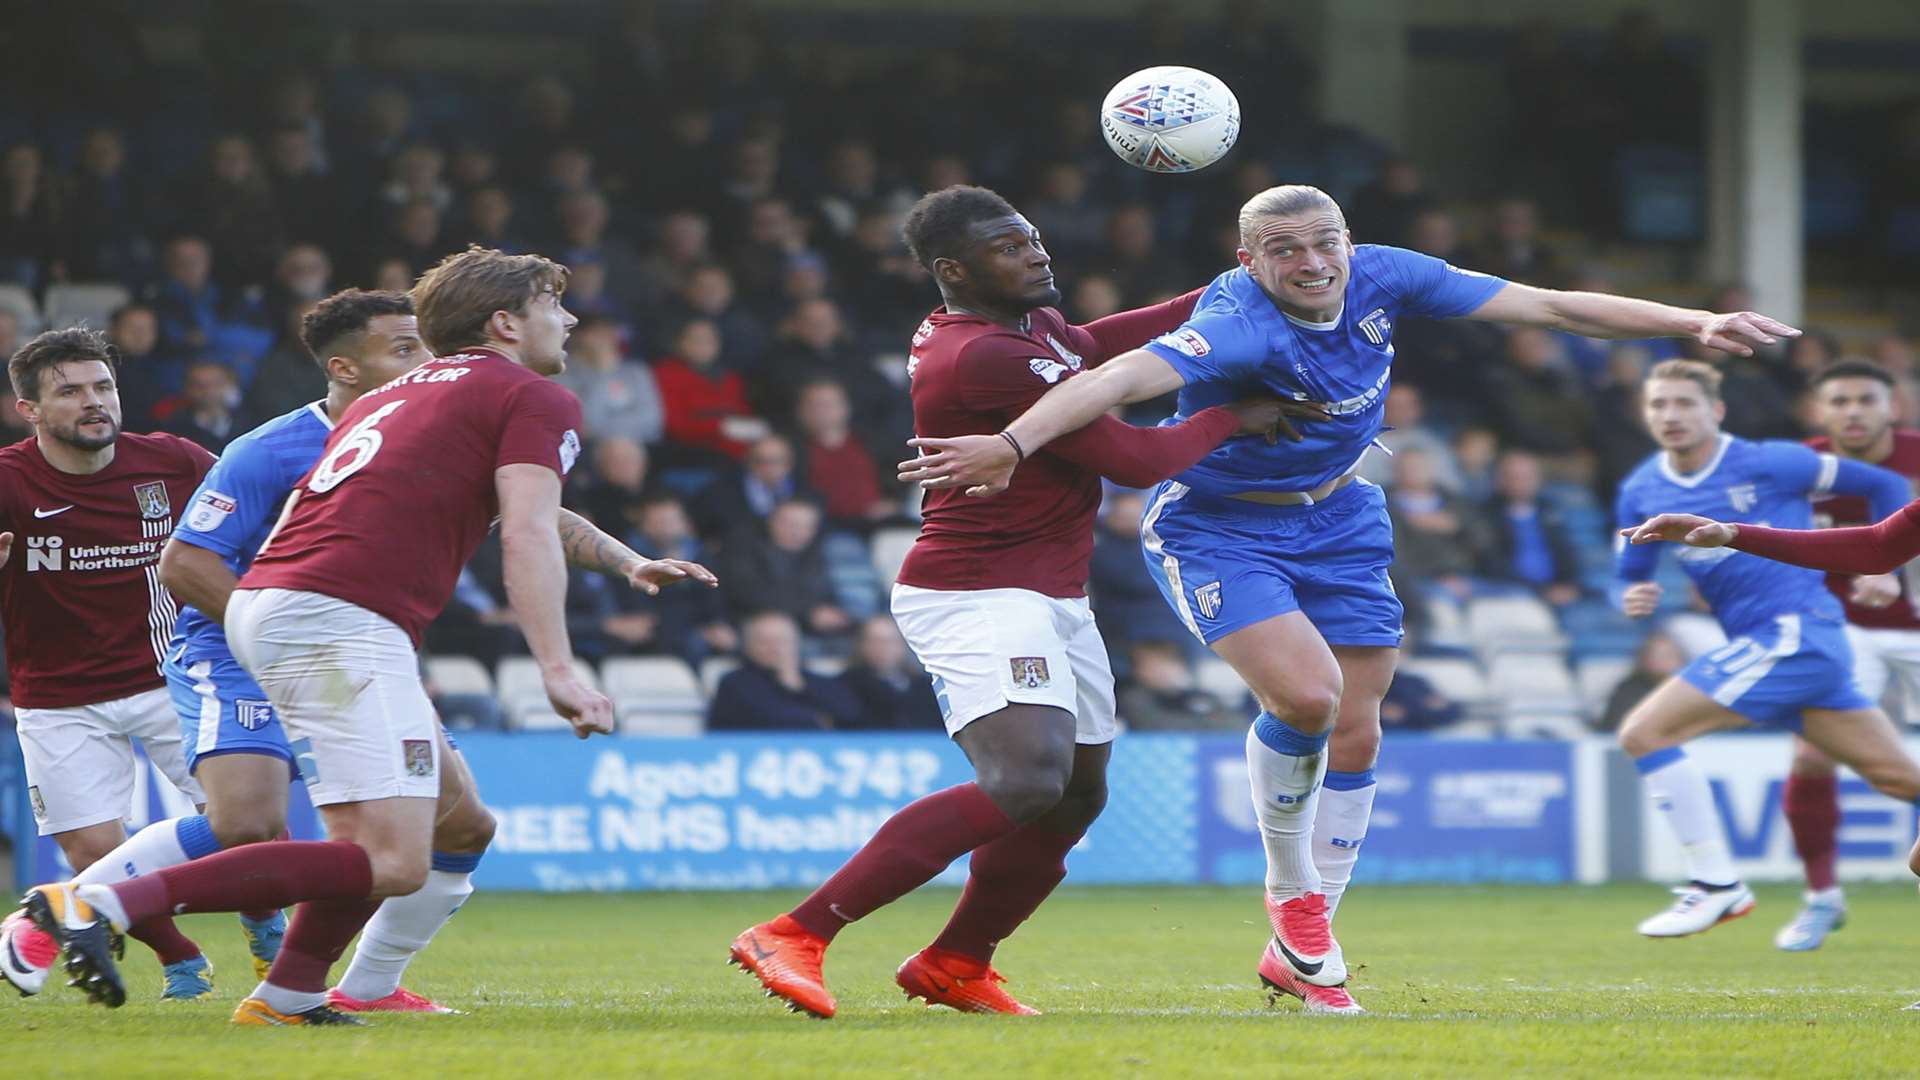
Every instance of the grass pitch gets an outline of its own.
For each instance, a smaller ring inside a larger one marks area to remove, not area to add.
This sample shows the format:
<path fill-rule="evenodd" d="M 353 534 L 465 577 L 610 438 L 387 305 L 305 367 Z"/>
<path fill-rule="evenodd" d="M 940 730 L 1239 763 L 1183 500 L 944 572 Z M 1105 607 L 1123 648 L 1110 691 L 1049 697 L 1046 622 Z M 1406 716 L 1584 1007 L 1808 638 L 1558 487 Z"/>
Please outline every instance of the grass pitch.
<path fill-rule="evenodd" d="M 1359 888 L 1338 923 L 1366 1018 L 1304 1016 L 1290 999 L 1270 1009 L 1253 973 L 1266 933 L 1256 892 L 1245 889 L 1065 889 L 1000 953 L 1015 994 L 1049 1013 L 1037 1019 L 967 1016 L 907 1003 L 890 979 L 894 966 L 937 932 L 955 896 L 951 890 L 917 894 L 845 932 L 830 952 L 826 971 L 842 1010 L 833 1022 L 793 1016 L 759 994 L 757 983 L 722 962 L 733 934 L 793 902 L 792 894 L 478 895 L 412 970 L 407 985 L 471 1012 L 455 1017 L 375 1017 L 369 1029 L 278 1030 L 230 1027 L 230 1008 L 253 984 L 233 918 L 196 915 L 184 927 L 208 947 L 220 975 L 214 1001 L 161 1005 L 157 964 L 134 942 L 125 968 L 135 1000 L 117 1012 L 86 1006 L 76 992 L 55 986 L 36 1000 L 0 1000 L 0 1058 L 15 1077 L 487 1077 L 1116 1077 L 1813 1076 L 1888 1077 L 1920 1074 L 1920 1013 L 1902 1010 L 1920 996 L 1920 901 L 1906 884 L 1850 889 L 1851 923 L 1816 954 L 1779 954 L 1770 939 L 1798 902 L 1787 887 L 1764 888 L 1756 914 L 1691 940 L 1647 942 L 1631 928 L 1666 898 L 1647 885 L 1596 888 Z"/>

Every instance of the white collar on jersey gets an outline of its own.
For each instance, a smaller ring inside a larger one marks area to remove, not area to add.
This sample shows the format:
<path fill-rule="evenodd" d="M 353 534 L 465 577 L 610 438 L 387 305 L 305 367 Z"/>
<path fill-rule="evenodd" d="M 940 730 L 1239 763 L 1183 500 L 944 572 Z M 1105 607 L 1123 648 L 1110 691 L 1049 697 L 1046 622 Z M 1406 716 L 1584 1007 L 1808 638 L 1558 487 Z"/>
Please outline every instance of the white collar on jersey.
<path fill-rule="evenodd" d="M 322 422 L 329 431 L 333 430 L 334 424 L 328 415 L 325 405 L 325 399 L 308 403 L 307 408 Z"/>
<path fill-rule="evenodd" d="M 1695 488 L 1713 474 L 1723 459 L 1733 440 L 1731 435 L 1723 433 L 1713 457 L 1699 470 L 1690 474 L 1681 474 L 1673 467 L 1671 455 L 1663 450 L 1660 455 L 1660 470 L 1665 478 L 1676 485 L 1687 488 Z"/>
<path fill-rule="evenodd" d="M 1344 302 L 1341 308 L 1330 320 L 1323 322 L 1316 322 L 1302 319 L 1294 316 L 1282 310 L 1282 314 L 1290 323 L 1306 329 L 1317 331 L 1330 331 L 1338 328 L 1344 315 Z"/>

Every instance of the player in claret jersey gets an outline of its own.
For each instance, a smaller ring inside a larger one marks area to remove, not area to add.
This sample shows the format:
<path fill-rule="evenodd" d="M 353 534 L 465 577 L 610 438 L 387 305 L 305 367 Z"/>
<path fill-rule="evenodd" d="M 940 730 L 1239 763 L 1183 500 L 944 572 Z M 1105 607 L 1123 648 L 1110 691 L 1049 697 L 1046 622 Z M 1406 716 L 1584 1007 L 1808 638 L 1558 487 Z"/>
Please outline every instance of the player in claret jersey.
<path fill-rule="evenodd" d="M 1788 952 L 1818 949 L 1827 934 L 1844 923 L 1846 909 L 1835 866 L 1840 812 L 1833 760 L 1796 734 L 1793 761 L 1781 802 L 1806 873 L 1807 892 L 1803 908 L 1775 937 L 1776 946 Z M 1828 575 L 1827 585 L 1845 604 L 1849 640 L 1855 656 L 1855 678 L 1867 699 L 1878 701 L 1896 675 L 1909 724 L 1920 708 L 1920 611 L 1907 574 L 1898 572 L 1884 575 Z M 1920 479 L 1920 433 L 1894 427 L 1893 379 L 1885 370 L 1864 361 L 1840 361 L 1817 374 L 1813 389 L 1822 436 L 1809 440 L 1811 447 L 1848 459 L 1878 465 L 1914 480 Z M 1835 495 L 1814 504 L 1815 521 L 1842 527 L 1866 525 L 1874 520 L 1865 499 Z"/>
<path fill-rule="evenodd" d="M 926 497 L 922 531 L 900 571 L 891 607 L 905 637 L 933 678 L 946 727 L 975 765 L 978 780 L 923 797 L 893 816 L 849 862 L 792 912 L 740 933 L 730 955 L 791 1007 L 825 1018 L 837 1008 L 821 977 L 824 949 L 840 929 L 927 882 L 962 854 L 973 851 L 969 881 L 947 927 L 929 948 L 907 959 L 895 977 L 908 994 L 967 1012 L 1033 1013 L 999 987 L 992 951 L 1038 907 L 1065 875 L 1064 857 L 1105 805 L 1105 769 L 1115 732 L 1113 678 L 1084 591 L 1103 476 L 1132 488 L 1151 484 L 1190 466 L 1232 435 L 1270 433 L 1281 420 L 1282 404 L 1272 398 L 1204 410 L 1179 426 L 1141 430 L 1107 417 L 1056 443 L 1032 460 L 1004 501 L 988 505 L 947 490 Z M 944 302 L 914 334 L 909 368 L 916 431 L 924 437 L 998 431 L 1052 386 L 1174 327 L 1189 314 L 1198 293 L 1076 327 L 1061 316 L 1049 258 L 1034 227 L 999 195 L 977 187 L 952 187 L 923 197 L 906 219 L 905 241 L 940 286 Z M 1294 415 L 1319 416 L 1312 406 L 1292 405 Z"/>
<path fill-rule="evenodd" d="M 53 837 L 85 883 L 118 882 L 139 870 L 101 858 L 126 838 L 122 820 L 130 810 L 137 768 L 130 741 L 136 738 L 170 781 L 197 803 L 204 799 L 185 766 L 181 737 L 159 668 L 177 609 L 159 580 L 157 563 L 179 512 L 214 459 L 205 449 L 176 436 L 123 434 L 113 351 L 103 335 L 86 329 L 43 332 L 13 354 L 8 370 L 21 415 L 35 428 L 33 437 L 0 450 L 0 557 L 0 615 L 4 620 L 7 659 L 32 808 L 41 834 Z M 165 997 L 183 999 L 211 993 L 211 969 L 198 948 L 163 917 L 141 926 L 134 936 L 152 946 L 165 966 Z M 22 993 L 36 993 L 45 981 L 47 955 L 14 939 L 24 927 L 17 913 L 0 924 L 0 972 Z"/>
<path fill-rule="evenodd" d="M 158 914 L 301 905 L 267 978 L 234 1013 L 237 1023 L 280 1025 L 357 1023 L 326 1004 L 326 971 L 384 897 L 410 895 L 426 881 L 443 760 L 436 718 L 419 676 L 415 646 L 424 627 L 450 598 L 457 576 L 496 518 L 500 521 L 508 593 L 555 707 L 582 736 L 612 730 L 611 704 L 574 675 L 563 609 L 566 571 L 558 525 L 560 483 L 578 456 L 578 400 L 547 378 L 564 367 L 564 341 L 575 320 L 561 305 L 566 268 L 536 256 L 473 249 L 443 260 L 413 290 L 421 337 L 445 354 L 366 394 L 345 411 L 321 458 L 290 498 L 278 524 L 226 602 L 226 636 L 235 657 L 268 695 L 333 841 L 244 845 L 116 886 L 46 886 L 28 894 L 28 911 L 60 941 L 89 996 L 114 1005 L 118 980 L 109 946 L 110 930 L 143 924 Z M 685 569 L 662 566 L 656 583 L 685 579 Z"/>

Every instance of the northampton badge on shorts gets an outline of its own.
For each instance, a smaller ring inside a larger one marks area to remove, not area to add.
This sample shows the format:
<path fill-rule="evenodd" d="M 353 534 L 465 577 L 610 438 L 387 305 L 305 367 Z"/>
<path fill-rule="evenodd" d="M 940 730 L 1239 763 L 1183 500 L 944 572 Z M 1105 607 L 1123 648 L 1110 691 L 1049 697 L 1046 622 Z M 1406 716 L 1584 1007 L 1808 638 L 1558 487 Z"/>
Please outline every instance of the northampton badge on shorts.
<path fill-rule="evenodd" d="M 1046 657 L 1012 657 L 1010 661 L 1012 680 L 1016 687 L 1028 689 L 1036 689 L 1048 686 L 1051 680 Z"/>
<path fill-rule="evenodd" d="M 432 776 L 434 771 L 432 745 L 429 740 L 402 740 L 403 761 L 408 775 L 418 777 Z"/>
<path fill-rule="evenodd" d="M 35 785 L 28 788 L 29 799 L 33 815 L 39 821 L 44 822 L 47 814 L 45 802 L 39 788 Z"/>
<path fill-rule="evenodd" d="M 133 485 L 134 493 L 143 518 L 151 520 L 167 519 L 171 517 L 170 499 L 164 482 L 157 481 Z"/>

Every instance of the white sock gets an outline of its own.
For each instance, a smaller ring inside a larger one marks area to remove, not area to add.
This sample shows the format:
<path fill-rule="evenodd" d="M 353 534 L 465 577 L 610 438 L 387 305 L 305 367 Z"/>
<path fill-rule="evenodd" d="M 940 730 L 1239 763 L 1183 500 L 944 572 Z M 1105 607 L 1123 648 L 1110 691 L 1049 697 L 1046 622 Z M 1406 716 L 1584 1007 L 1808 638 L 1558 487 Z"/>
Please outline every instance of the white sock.
<path fill-rule="evenodd" d="M 260 1000 L 277 1012 L 286 1015 L 301 1013 L 326 1004 L 326 992 L 305 992 L 286 989 L 263 980 L 249 996 Z"/>
<path fill-rule="evenodd" d="M 337 987 L 344 994 L 365 1001 L 386 997 L 399 988 L 405 970 L 413 957 L 423 949 L 473 892 L 470 874 L 432 870 L 422 888 L 410 895 L 385 899 L 364 928 L 349 967 Z"/>
<path fill-rule="evenodd" d="M 1740 878 L 1734 867 L 1730 849 L 1716 811 L 1709 784 L 1702 772 L 1677 748 L 1650 753 L 1635 760 L 1654 806 L 1666 817 L 1684 851 L 1689 876 L 1692 880 L 1715 886 L 1738 884 Z"/>
<path fill-rule="evenodd" d="M 1313 858 L 1322 880 L 1330 924 L 1349 882 L 1367 832 L 1377 787 L 1370 769 L 1362 773 L 1329 773 L 1321 791 L 1314 827 Z"/>
<path fill-rule="evenodd" d="M 160 821 L 148 825 L 74 877 L 75 884 L 111 884 L 184 863 L 219 849 L 201 814 Z M 190 839 L 204 831 L 206 840 L 213 843 L 212 850 L 189 854 L 182 842 L 183 828 Z"/>
<path fill-rule="evenodd" d="M 1322 881 L 1313 856 L 1313 826 L 1325 764 L 1324 735 L 1318 748 L 1307 754 L 1288 754 L 1275 749 L 1261 738 L 1261 723 L 1270 719 L 1265 713 L 1246 737 L 1246 750 L 1254 805 L 1267 857 L 1266 885 L 1268 894 L 1284 902 L 1299 896 L 1322 891 Z"/>

